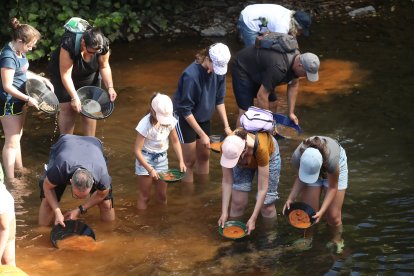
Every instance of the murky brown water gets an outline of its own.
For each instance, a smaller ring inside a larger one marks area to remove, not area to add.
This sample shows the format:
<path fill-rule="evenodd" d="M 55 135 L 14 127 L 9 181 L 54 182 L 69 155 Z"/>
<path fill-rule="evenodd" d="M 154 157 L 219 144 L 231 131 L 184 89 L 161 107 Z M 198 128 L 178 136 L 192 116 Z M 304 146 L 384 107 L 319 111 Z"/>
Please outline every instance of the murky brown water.
<path fill-rule="evenodd" d="M 259 217 L 257 228 L 251 236 L 238 241 L 227 241 L 216 231 L 221 205 L 221 173 L 218 154 L 211 153 L 211 173 L 207 179 L 198 178 L 193 186 L 185 186 L 181 182 L 169 184 L 167 207 L 160 207 L 151 203 L 147 211 L 141 213 L 135 209 L 137 185 L 134 173 L 133 145 L 136 133 L 134 129 L 140 118 L 147 112 L 150 95 L 155 91 L 162 91 L 170 95 L 174 93 L 180 73 L 193 59 L 195 50 L 209 44 L 207 40 L 182 40 L 171 43 L 164 40 L 156 40 L 114 46 L 111 64 L 119 97 L 113 115 L 98 124 L 97 137 L 103 140 L 113 181 L 117 220 L 110 225 L 99 222 L 98 210 L 91 209 L 82 219 L 95 230 L 97 251 L 55 249 L 50 242 L 50 227 L 37 227 L 39 200 L 37 182 L 52 142 L 56 137 L 54 119 L 36 112 L 27 119 L 22 144 L 25 165 L 32 171 L 21 185 L 13 190 L 16 198 L 17 224 L 17 265 L 30 275 L 82 275 L 86 272 L 91 275 L 226 275 L 259 273 L 269 275 L 308 275 L 360 273 L 364 275 L 399 272 L 408 275 L 414 273 L 414 250 L 412 240 L 414 225 L 414 191 L 411 184 L 413 152 L 412 134 L 413 122 L 412 64 L 413 52 L 408 46 L 414 44 L 402 27 L 410 25 L 398 24 L 394 19 L 377 17 L 344 24 L 333 22 L 315 22 L 312 37 L 301 40 L 301 49 L 323 54 L 320 82 L 314 85 L 303 83 L 298 100 L 297 113 L 304 131 L 303 136 L 279 141 L 283 164 L 279 191 L 281 198 L 276 204 L 279 213 L 290 190 L 294 176 L 289 163 L 291 153 L 302 138 L 317 134 L 332 136 L 340 140 L 347 151 L 350 173 L 350 181 L 343 211 L 345 249 L 343 254 L 337 256 L 325 247 L 330 237 L 323 222 L 317 229 L 311 250 L 299 251 L 293 248 L 292 243 L 303 236 L 303 231 L 291 227 L 282 216 L 278 215 L 278 225 L 269 225 Z M 229 75 L 227 82 L 228 93 L 226 103 L 230 121 L 234 122 L 237 109 L 231 90 L 231 80 Z M 62 200 L 62 210 L 68 210 L 79 205 L 79 201 L 71 198 L 68 192 Z M 219 134 L 223 126 L 216 119 L 212 126 L 215 133 Z M 234 54 L 240 47 L 235 40 L 227 40 Z M 247 213 L 251 212 L 255 200 L 252 192 Z M 172 167 L 178 165 L 172 153 Z M 285 109 L 287 103 L 282 103 L 280 112 Z M 413 24 L 411 12 L 407 20 Z M 286 99 L 281 90 L 279 99 Z"/>

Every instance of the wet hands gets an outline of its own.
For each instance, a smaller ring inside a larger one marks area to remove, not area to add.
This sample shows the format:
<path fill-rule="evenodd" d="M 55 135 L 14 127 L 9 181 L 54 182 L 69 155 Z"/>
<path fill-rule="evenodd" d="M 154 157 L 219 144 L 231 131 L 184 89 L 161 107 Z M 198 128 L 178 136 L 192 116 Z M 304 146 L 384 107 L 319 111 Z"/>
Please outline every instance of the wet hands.
<path fill-rule="evenodd" d="M 297 126 L 299 123 L 299 121 L 297 117 L 294 113 L 290 113 L 289 116 L 289 117 Z"/>
<path fill-rule="evenodd" d="M 159 180 L 159 175 L 157 171 L 153 168 L 152 168 L 149 173 L 149 175 L 152 179 L 157 180 Z"/>
<path fill-rule="evenodd" d="M 55 220 L 54 225 L 60 224 L 61 225 L 64 227 L 65 227 L 64 221 L 65 219 L 61 211 L 59 210 L 61 209 L 57 209 L 56 211 L 55 209 Z"/>
<path fill-rule="evenodd" d="M 81 102 L 80 100 L 77 96 L 71 99 L 71 106 L 73 109 L 74 110 L 78 112 L 78 114 L 81 110 Z"/>
<path fill-rule="evenodd" d="M 285 214 L 286 210 L 289 210 L 290 208 L 290 204 L 294 203 L 293 202 L 292 200 L 288 199 L 286 200 L 288 201 L 286 201 L 282 211 L 282 214 Z"/>
<path fill-rule="evenodd" d="M 108 92 L 110 97 L 111 102 L 114 102 L 117 96 L 117 94 L 114 88 L 113 87 L 109 87 L 111 88 L 108 88 Z"/>
<path fill-rule="evenodd" d="M 179 164 L 180 172 L 186 172 L 186 168 L 187 169 L 185 164 L 184 161 L 180 161 Z"/>
<path fill-rule="evenodd" d="M 255 228 L 255 222 L 256 220 L 252 218 L 250 218 L 246 224 L 247 231 L 247 235 L 250 235 L 251 233 Z"/>
<path fill-rule="evenodd" d="M 318 223 L 322 217 L 324 215 L 319 211 L 317 212 L 316 213 L 312 218 L 316 219 L 315 220 L 314 224 L 315 223 Z"/>
<path fill-rule="evenodd" d="M 222 214 L 218 221 L 218 226 L 221 226 L 221 228 L 224 228 L 224 225 L 228 219 L 228 214 Z"/>
<path fill-rule="evenodd" d="M 29 97 L 27 101 L 28 106 L 32 106 L 36 108 L 38 111 L 39 109 L 39 104 L 37 100 L 35 98 Z"/>
<path fill-rule="evenodd" d="M 77 209 L 74 209 L 66 213 L 65 214 L 64 216 L 65 220 L 77 220 L 80 214 L 80 212 L 79 208 L 75 208 Z"/>
<path fill-rule="evenodd" d="M 210 140 L 209 135 L 208 137 L 205 133 L 201 136 L 200 140 L 201 144 L 205 146 L 206 148 L 210 149 Z"/>

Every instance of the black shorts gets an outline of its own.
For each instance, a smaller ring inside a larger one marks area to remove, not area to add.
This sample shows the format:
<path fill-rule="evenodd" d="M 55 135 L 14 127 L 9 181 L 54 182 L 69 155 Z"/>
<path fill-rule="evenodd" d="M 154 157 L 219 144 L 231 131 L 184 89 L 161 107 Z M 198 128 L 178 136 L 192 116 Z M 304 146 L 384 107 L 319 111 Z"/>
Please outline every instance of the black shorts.
<path fill-rule="evenodd" d="M 176 115 L 176 120 L 177 118 L 178 122 L 176 126 L 176 130 L 180 141 L 182 144 L 187 143 L 191 143 L 195 141 L 200 138 L 190 125 L 188 123 L 185 118 Z M 210 136 L 211 132 L 211 125 L 210 121 L 205 121 L 207 122 L 197 122 L 200 126 L 203 131 L 209 136 Z"/>
<path fill-rule="evenodd" d="M 54 87 L 54 92 L 58 99 L 59 103 L 66 103 L 71 101 L 71 97 L 63 85 L 62 81 L 60 80 L 52 79 L 51 81 Z M 94 80 L 90 83 L 81 83 L 74 87 L 77 89 L 79 89 L 84 86 L 94 86 L 101 87 L 101 79 L 99 75 L 99 73 L 96 73 Z"/>
<path fill-rule="evenodd" d="M 0 100 L 0 117 L 4 116 L 13 115 L 19 115 L 23 113 L 23 108 L 25 104 L 24 102 L 20 102 L 6 101 Z"/>

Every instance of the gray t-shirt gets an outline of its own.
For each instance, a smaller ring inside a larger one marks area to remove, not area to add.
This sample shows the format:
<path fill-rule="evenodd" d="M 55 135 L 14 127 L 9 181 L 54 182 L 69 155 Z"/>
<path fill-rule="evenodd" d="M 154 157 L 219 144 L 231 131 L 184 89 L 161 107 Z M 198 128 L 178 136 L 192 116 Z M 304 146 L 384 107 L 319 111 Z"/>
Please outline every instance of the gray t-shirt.
<path fill-rule="evenodd" d="M 103 152 L 102 144 L 100 140 L 94 137 L 86 136 L 80 136 L 67 134 L 61 136 L 57 142 L 51 147 L 51 157 L 52 161 L 48 166 L 46 174 L 51 183 L 58 186 L 67 185 L 69 181 L 76 169 L 81 167 L 91 172 L 94 179 L 94 187 L 99 190 L 111 189 L 111 178 L 108 172 L 105 158 Z"/>
<path fill-rule="evenodd" d="M 326 145 L 328 150 L 328 165 L 327 172 L 329 173 L 333 173 L 337 169 L 339 165 L 340 155 L 340 151 L 341 147 L 337 140 L 324 136 L 317 136 L 322 139 L 326 141 Z M 301 152 L 301 148 L 303 148 L 303 141 L 296 149 L 293 154 L 291 162 L 295 168 L 299 169 L 300 163 L 300 159 L 302 154 Z M 313 136 L 308 139 L 312 139 L 316 136 Z"/>

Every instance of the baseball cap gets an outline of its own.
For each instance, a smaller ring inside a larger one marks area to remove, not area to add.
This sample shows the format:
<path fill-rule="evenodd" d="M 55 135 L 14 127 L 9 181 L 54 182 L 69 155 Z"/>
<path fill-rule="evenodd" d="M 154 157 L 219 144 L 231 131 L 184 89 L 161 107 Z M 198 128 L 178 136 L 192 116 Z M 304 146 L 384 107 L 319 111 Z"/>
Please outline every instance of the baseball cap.
<path fill-rule="evenodd" d="M 171 100 L 169 96 L 162 94 L 158 93 L 153 99 L 151 103 L 151 108 L 155 111 L 157 120 L 160 124 L 167 125 L 173 125 L 175 120 L 174 116 L 173 115 L 173 105 Z"/>
<path fill-rule="evenodd" d="M 218 43 L 211 45 L 209 49 L 209 56 L 212 61 L 214 73 L 218 75 L 225 75 L 227 72 L 227 64 L 229 61 L 231 57 L 230 51 L 228 47 L 225 44 L 221 43 Z"/>
<path fill-rule="evenodd" d="M 299 179 L 303 182 L 309 184 L 314 183 L 318 180 L 323 160 L 322 156 L 318 149 L 312 148 L 307 148 L 303 153 L 300 159 L 299 175 Z"/>
<path fill-rule="evenodd" d="M 309 36 L 309 28 L 311 24 L 311 16 L 307 13 L 303 11 L 296 11 L 293 16 L 294 18 L 300 26 L 301 28 L 302 33 L 306 36 Z"/>
<path fill-rule="evenodd" d="M 245 149 L 246 143 L 243 139 L 238 136 L 234 135 L 230 135 L 225 138 L 221 147 L 221 152 L 222 152 L 220 164 L 224 167 L 227 168 L 234 168 L 236 165 L 244 149 Z"/>
<path fill-rule="evenodd" d="M 318 72 L 320 64 L 319 58 L 314 54 L 312 53 L 305 53 L 300 55 L 300 61 L 301 63 L 304 67 L 306 72 L 307 78 L 309 81 L 314 82 L 318 81 L 319 77 Z"/>

